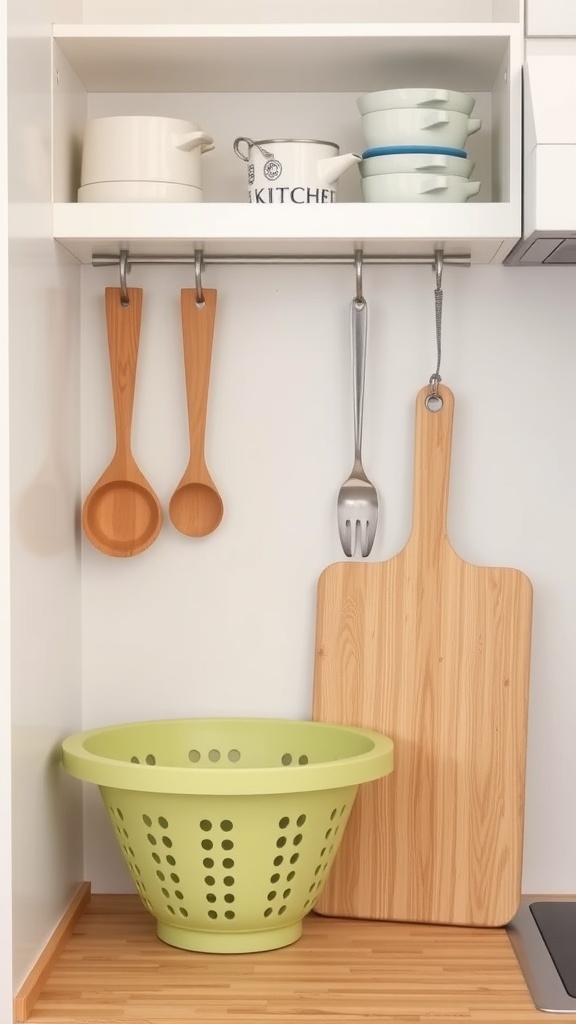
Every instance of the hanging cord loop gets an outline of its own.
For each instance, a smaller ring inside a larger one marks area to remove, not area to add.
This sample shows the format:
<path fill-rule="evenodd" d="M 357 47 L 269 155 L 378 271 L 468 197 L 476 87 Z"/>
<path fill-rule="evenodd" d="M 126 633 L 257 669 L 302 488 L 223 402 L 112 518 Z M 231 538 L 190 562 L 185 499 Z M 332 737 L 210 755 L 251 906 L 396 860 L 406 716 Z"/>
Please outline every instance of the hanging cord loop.
<path fill-rule="evenodd" d="M 442 399 L 438 392 L 439 385 L 442 379 L 440 372 L 442 353 L 441 335 L 442 331 L 442 315 L 443 293 L 442 289 L 443 257 L 443 250 L 437 249 L 434 253 L 434 263 L 432 268 L 435 272 L 435 288 L 434 293 L 435 311 L 436 345 L 437 356 L 435 372 L 429 378 L 430 389 L 426 401 L 427 408 L 432 411 L 438 411 L 442 406 Z"/>

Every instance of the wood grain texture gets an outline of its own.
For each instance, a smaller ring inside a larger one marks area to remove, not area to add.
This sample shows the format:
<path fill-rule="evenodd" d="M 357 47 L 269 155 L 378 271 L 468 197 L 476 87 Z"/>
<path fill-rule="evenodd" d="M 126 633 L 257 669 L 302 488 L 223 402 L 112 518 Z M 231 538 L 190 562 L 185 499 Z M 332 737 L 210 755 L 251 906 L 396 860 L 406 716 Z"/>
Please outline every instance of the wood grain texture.
<path fill-rule="evenodd" d="M 477 567 L 459 558 L 448 541 L 446 524 L 453 411 L 453 395 L 442 386 L 443 410 L 433 413 L 425 407 L 426 387 L 417 398 L 413 529 L 407 545 L 398 555 L 384 563 L 340 563 L 329 566 L 319 580 L 313 718 L 379 729 L 391 737 L 395 745 L 395 769 L 389 777 L 361 787 L 340 850 L 316 910 L 329 915 L 480 926 L 499 926 L 512 919 L 520 900 L 528 684 L 529 676 L 532 591 L 528 578 L 516 569 Z"/>
<path fill-rule="evenodd" d="M 181 308 L 190 452 L 188 465 L 170 501 L 170 517 L 177 529 L 188 536 L 201 537 L 212 533 L 220 523 L 223 515 L 223 502 L 209 473 L 205 459 L 205 439 L 210 375 L 216 308 L 217 292 L 213 289 L 203 289 L 204 303 L 201 307 L 196 304 L 196 289 L 181 289 Z"/>
<path fill-rule="evenodd" d="M 14 1021 L 19 1022 L 24 1022 L 28 1020 L 37 999 L 43 989 L 58 958 L 90 899 L 91 886 L 89 882 L 83 882 L 79 886 L 70 903 L 35 964 L 20 988 L 14 999 Z"/>
<path fill-rule="evenodd" d="M 177 1024 L 198 1021 L 214 1024 L 235 1021 L 251 1024 L 282 1022 L 345 1024 L 362 1021 L 403 1023 L 465 1021 L 486 1024 L 530 1024 L 565 1021 L 565 1014 L 541 1014 L 534 1007 L 506 934 L 502 929 L 474 929 L 332 919 L 310 916 L 305 919 L 303 937 L 294 945 L 273 952 L 223 956 L 187 952 L 165 945 L 156 938 L 154 922 L 136 896 L 96 896 L 92 900 L 62 953 L 29 1019 L 36 1024 Z"/>
<path fill-rule="evenodd" d="M 142 289 L 128 289 L 129 305 L 122 306 L 120 288 L 105 288 L 105 299 L 107 330 L 116 436 L 115 452 L 109 465 L 90 491 L 84 503 L 82 518 L 84 532 L 92 544 L 107 555 L 124 557 L 138 554 L 148 548 L 158 535 L 162 522 L 162 514 L 159 500 L 136 462 L 131 449 L 131 433 L 143 294 Z"/>

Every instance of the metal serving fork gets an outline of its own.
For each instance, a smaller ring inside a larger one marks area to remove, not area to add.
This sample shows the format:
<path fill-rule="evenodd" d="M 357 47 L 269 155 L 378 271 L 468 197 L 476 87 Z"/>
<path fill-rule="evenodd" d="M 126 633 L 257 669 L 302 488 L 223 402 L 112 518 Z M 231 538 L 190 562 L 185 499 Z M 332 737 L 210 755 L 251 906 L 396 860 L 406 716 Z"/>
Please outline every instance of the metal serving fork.
<path fill-rule="evenodd" d="M 337 501 L 337 517 L 340 540 L 346 556 L 352 557 L 355 553 L 358 530 L 360 534 L 360 549 L 363 557 L 369 555 L 375 539 L 378 515 L 378 495 L 375 487 L 365 474 L 361 457 L 365 373 L 367 338 L 367 304 L 360 291 L 360 297 L 356 297 L 351 304 L 351 331 L 354 408 L 354 445 L 355 449 L 353 469 L 349 477 L 340 488 Z"/>

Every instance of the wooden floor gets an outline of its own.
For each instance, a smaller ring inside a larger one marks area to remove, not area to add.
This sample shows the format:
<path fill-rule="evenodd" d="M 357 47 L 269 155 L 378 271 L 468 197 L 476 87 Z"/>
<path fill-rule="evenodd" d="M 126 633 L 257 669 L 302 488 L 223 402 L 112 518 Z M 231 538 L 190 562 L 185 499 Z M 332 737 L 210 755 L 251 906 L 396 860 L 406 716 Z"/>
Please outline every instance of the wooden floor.
<path fill-rule="evenodd" d="M 198 1021 L 214 1024 L 225 1022 L 299 1022 L 398 1022 L 489 1022 L 526 1024 L 568 1020 L 564 1014 L 543 1014 L 535 1009 L 504 930 L 422 926 L 334 919 L 311 915 L 305 921 L 303 938 L 291 946 L 274 952 L 230 956 L 190 953 L 169 947 L 156 939 L 154 923 L 136 896 L 94 896 L 60 958 L 29 1019 L 49 1024 L 174 1024 Z"/>

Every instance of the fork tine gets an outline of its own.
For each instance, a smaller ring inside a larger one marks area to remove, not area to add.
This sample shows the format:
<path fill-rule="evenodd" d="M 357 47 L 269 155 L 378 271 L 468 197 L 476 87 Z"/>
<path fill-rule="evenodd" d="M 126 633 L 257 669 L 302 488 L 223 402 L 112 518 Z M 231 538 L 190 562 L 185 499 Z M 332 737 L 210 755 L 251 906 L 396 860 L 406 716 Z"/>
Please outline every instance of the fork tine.
<path fill-rule="evenodd" d="M 349 519 L 339 515 L 338 518 L 338 526 L 341 545 L 346 556 L 351 558 L 353 553 L 352 548 L 352 543 L 353 539 L 352 532 L 352 525 Z"/>

